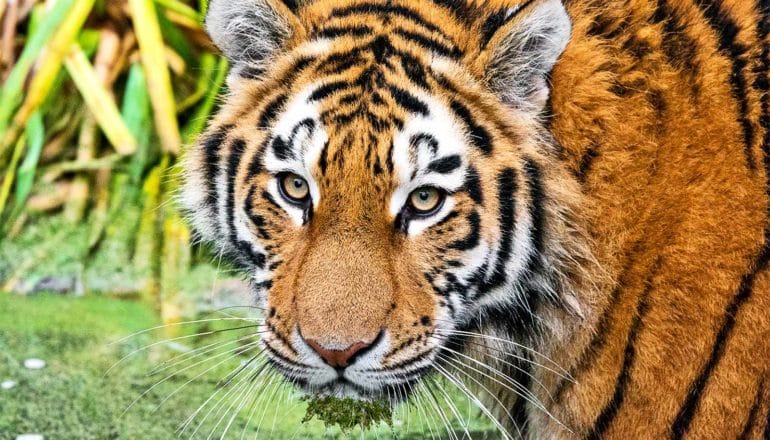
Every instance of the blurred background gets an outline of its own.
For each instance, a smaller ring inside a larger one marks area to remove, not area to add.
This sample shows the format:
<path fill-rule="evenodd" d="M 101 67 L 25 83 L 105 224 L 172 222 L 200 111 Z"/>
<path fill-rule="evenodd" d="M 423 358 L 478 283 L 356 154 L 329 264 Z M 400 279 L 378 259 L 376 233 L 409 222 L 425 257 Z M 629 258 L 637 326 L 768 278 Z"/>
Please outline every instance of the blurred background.
<path fill-rule="evenodd" d="M 262 366 L 255 342 L 260 312 L 252 307 L 242 280 L 211 251 L 195 243 L 173 200 L 179 181 L 178 161 L 217 108 L 217 98 L 224 88 L 228 63 L 216 53 L 201 26 L 206 0 L 0 0 L 0 257 L 0 439 L 155 438 L 191 437 L 331 438 L 341 434 L 316 422 L 301 424 L 305 405 L 281 379 Z M 367 433 L 365 437 L 442 438 L 455 430 L 482 439 L 489 423 L 465 400 L 438 382 L 423 399 L 398 412 L 393 424 Z"/>

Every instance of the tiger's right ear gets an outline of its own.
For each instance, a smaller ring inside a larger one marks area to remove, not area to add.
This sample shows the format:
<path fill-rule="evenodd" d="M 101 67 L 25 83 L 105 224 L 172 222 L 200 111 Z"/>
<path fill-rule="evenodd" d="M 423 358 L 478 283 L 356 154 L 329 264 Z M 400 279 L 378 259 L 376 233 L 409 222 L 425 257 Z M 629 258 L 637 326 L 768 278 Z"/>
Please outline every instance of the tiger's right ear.
<path fill-rule="evenodd" d="M 210 0 L 205 21 L 205 27 L 213 42 L 232 63 L 232 73 L 255 77 L 261 76 L 270 63 L 292 38 L 304 36 L 305 30 L 295 13 L 299 3 L 291 0 L 284 1 L 276 0 Z"/>

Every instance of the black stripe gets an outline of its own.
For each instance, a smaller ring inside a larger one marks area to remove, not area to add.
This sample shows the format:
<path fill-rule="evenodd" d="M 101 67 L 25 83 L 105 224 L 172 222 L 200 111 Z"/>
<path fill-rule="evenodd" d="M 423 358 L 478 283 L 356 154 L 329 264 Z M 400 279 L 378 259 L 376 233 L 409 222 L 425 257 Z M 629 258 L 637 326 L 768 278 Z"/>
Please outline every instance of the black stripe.
<path fill-rule="evenodd" d="M 262 161 L 265 150 L 271 139 L 266 138 L 263 142 L 259 149 L 253 156 L 250 163 L 248 168 L 248 172 L 246 180 L 248 182 L 252 180 L 256 176 L 264 171 Z"/>
<path fill-rule="evenodd" d="M 423 116 L 429 116 L 429 111 L 427 105 L 421 101 L 416 97 L 405 90 L 390 84 L 389 89 L 390 93 L 398 105 L 410 112 L 419 114 Z"/>
<path fill-rule="evenodd" d="M 764 156 L 764 162 L 767 176 L 768 194 L 770 194 L 770 79 L 767 78 L 770 71 L 770 42 L 767 37 L 770 35 L 770 1 L 764 0 L 760 0 L 760 10 L 762 17 L 757 26 L 758 39 L 762 42 L 762 49 L 760 55 L 760 64 L 757 69 L 756 76 L 753 87 L 761 93 L 760 101 L 761 113 L 759 121 L 760 125 L 765 131 L 762 141 L 761 149 Z"/>
<path fill-rule="evenodd" d="M 533 2 L 533 0 L 526 0 L 514 13 L 510 13 L 511 9 L 502 9 L 492 14 L 487 18 L 482 27 L 482 36 L 480 42 L 480 49 L 485 49 L 494 36 L 496 32 L 516 17 L 523 11 L 527 9 Z"/>
<path fill-rule="evenodd" d="M 459 168 L 462 164 L 462 161 L 459 155 L 453 155 L 432 161 L 428 166 L 428 171 L 434 172 L 442 174 L 448 174 L 453 172 Z"/>
<path fill-rule="evenodd" d="M 623 403 L 630 379 L 631 369 L 634 363 L 636 355 L 636 344 L 638 335 L 649 308 L 648 300 L 650 292 L 653 288 L 652 281 L 660 266 L 661 259 L 658 259 L 655 264 L 650 276 L 647 280 L 647 285 L 637 304 L 636 311 L 627 339 L 624 354 L 622 369 L 618 376 L 612 398 L 605 406 L 597 418 L 591 432 L 588 436 L 589 439 L 596 440 L 600 439 L 611 425 L 619 410 Z"/>
<path fill-rule="evenodd" d="M 530 242 L 533 246 L 536 254 L 540 254 L 543 250 L 544 242 L 544 234 L 545 212 L 544 208 L 545 202 L 545 192 L 542 186 L 540 167 L 533 161 L 528 159 L 525 163 L 524 170 L 530 194 L 530 216 L 532 224 L 530 235 Z"/>
<path fill-rule="evenodd" d="M 594 161 L 599 155 L 597 145 L 592 143 L 592 144 L 588 146 L 582 155 L 579 162 L 578 168 L 576 172 L 576 176 L 581 183 L 586 181 L 587 174 L 591 171 Z"/>
<path fill-rule="evenodd" d="M 226 203 L 225 207 L 226 211 L 227 225 L 229 229 L 229 235 L 230 241 L 234 248 L 239 248 L 238 240 L 234 222 L 235 212 L 235 188 L 238 171 L 238 167 L 241 161 L 242 156 L 246 150 L 247 146 L 246 142 L 240 138 L 234 138 L 230 145 L 229 155 L 227 158 L 226 177 L 227 181 L 226 192 Z"/>
<path fill-rule="evenodd" d="M 386 154 L 386 168 L 388 172 L 392 174 L 394 167 L 393 158 L 394 144 L 392 140 Z"/>
<path fill-rule="evenodd" d="M 432 32 L 438 33 L 448 40 L 450 40 L 442 31 L 438 26 L 425 20 L 420 14 L 413 10 L 403 6 L 389 4 L 367 3 L 358 4 L 342 8 L 337 8 L 332 11 L 329 17 L 340 18 L 357 14 L 372 14 L 385 15 L 390 14 L 400 16 L 413 22 Z"/>
<path fill-rule="evenodd" d="M 628 276 L 638 256 L 642 242 L 638 241 L 627 255 L 626 261 L 619 274 L 617 284 L 610 296 L 610 301 L 603 311 L 595 330 L 591 341 L 581 354 L 578 360 L 570 370 L 569 377 L 573 378 L 577 380 L 580 374 L 585 371 L 607 342 L 607 335 L 614 317 L 614 312 L 620 303 L 620 296 L 627 283 Z M 561 402 L 564 392 L 576 382 L 563 377 L 553 393 L 553 398 L 556 403 Z"/>
<path fill-rule="evenodd" d="M 429 148 L 432 155 L 436 155 L 438 151 L 438 142 L 435 137 L 430 134 L 426 133 L 418 133 L 420 134 L 413 135 L 410 139 L 410 145 L 413 149 L 422 145 L 425 145 Z M 413 153 L 416 154 L 416 151 Z"/>
<path fill-rule="evenodd" d="M 688 80 L 692 83 L 692 88 L 693 94 L 699 94 L 699 78 L 700 68 L 696 60 L 700 49 L 698 42 L 687 35 L 687 30 L 681 19 L 673 8 L 670 7 L 667 0 L 657 0 L 657 5 L 655 13 L 653 17 L 653 22 L 658 23 L 663 22 L 662 47 L 669 63 L 676 69 L 681 69 L 687 73 Z"/>
<path fill-rule="evenodd" d="M 319 163 L 319 167 L 323 176 L 325 176 L 327 171 L 328 164 L 329 144 L 328 139 L 325 143 L 321 153 Z"/>
<path fill-rule="evenodd" d="M 770 258 L 770 228 L 765 233 L 765 243 L 761 251 L 752 265 L 752 269 L 743 276 L 737 293 L 726 308 L 724 317 L 708 360 L 695 380 L 691 385 L 685 401 L 678 413 L 672 426 L 672 439 L 681 439 L 688 431 L 707 383 L 724 354 L 725 348 L 736 322 L 737 316 L 741 308 L 751 297 L 755 279 L 759 273 L 767 269 Z"/>
<path fill-rule="evenodd" d="M 770 409 L 769 407 L 768 412 L 768 413 L 766 417 L 766 422 L 763 436 L 764 440 L 770 440 Z"/>
<path fill-rule="evenodd" d="M 374 31 L 371 27 L 363 25 L 353 25 L 351 26 L 327 26 L 315 33 L 316 36 L 322 38 L 336 38 L 344 36 L 354 36 L 359 37 L 371 35 Z"/>
<path fill-rule="evenodd" d="M 508 9 L 500 9 L 489 16 L 485 21 L 482 27 L 482 36 L 480 40 L 480 48 L 483 50 L 488 44 L 498 29 L 504 25 L 508 13 Z"/>
<path fill-rule="evenodd" d="M 267 129 L 270 124 L 274 121 L 277 116 L 278 112 L 282 109 L 288 97 L 284 94 L 281 94 L 276 97 L 265 106 L 258 119 L 258 129 Z"/>
<path fill-rule="evenodd" d="M 764 380 L 760 380 L 757 389 L 756 396 L 750 409 L 748 417 L 738 438 L 740 440 L 749 439 L 752 429 L 756 424 L 757 420 L 756 420 L 759 410 L 763 404 L 764 386 Z"/>
<path fill-rule="evenodd" d="M 415 57 L 405 52 L 398 51 L 397 54 L 401 60 L 401 64 L 404 71 L 408 78 L 415 84 L 429 90 L 430 88 L 427 82 L 425 69 L 420 61 Z"/>
<path fill-rule="evenodd" d="M 271 144 L 271 148 L 276 158 L 280 160 L 286 160 L 295 157 L 294 152 L 291 146 L 287 140 L 280 136 L 276 136 L 273 140 Z"/>
<path fill-rule="evenodd" d="M 487 130 L 483 127 L 477 124 L 471 114 L 470 110 L 463 104 L 454 99 L 451 103 L 451 108 L 458 117 L 468 128 L 470 136 L 470 142 L 476 147 L 482 151 L 486 155 L 490 155 L 493 149 L 491 138 Z"/>
<path fill-rule="evenodd" d="M 204 158 L 204 166 L 205 182 L 207 190 L 206 204 L 210 207 L 216 209 L 217 203 L 217 177 L 219 173 L 220 165 L 220 150 L 229 132 L 234 127 L 231 125 L 226 125 L 214 131 L 205 137 L 202 146 Z"/>
<path fill-rule="evenodd" d="M 511 409 L 510 414 L 516 427 L 522 438 L 530 438 L 529 433 L 529 421 L 527 408 L 529 403 L 526 399 L 519 395 Z M 532 386 L 533 378 L 531 365 L 533 361 L 526 362 L 524 367 L 518 367 L 524 371 L 515 370 L 515 382 L 521 385 L 524 389 L 529 390 Z M 514 358 L 511 363 L 518 361 Z"/>
<path fill-rule="evenodd" d="M 489 280 L 482 280 L 478 289 L 480 295 L 484 295 L 491 290 L 503 284 L 507 278 L 507 274 L 505 268 L 506 264 L 510 258 L 512 251 L 513 237 L 515 225 L 515 204 L 517 188 L 517 178 L 515 170 L 508 168 L 501 171 L 497 178 L 498 202 L 498 221 L 500 229 L 500 244 L 496 259 L 493 273 Z"/>
<path fill-rule="evenodd" d="M 738 25 L 728 14 L 722 6 L 722 0 L 695 0 L 718 37 L 720 51 L 731 60 L 732 64 L 731 72 L 729 76 L 733 97 L 738 102 L 738 119 L 743 131 L 744 152 L 749 168 L 755 170 L 756 164 L 751 150 L 754 142 L 755 135 L 753 126 L 749 118 L 749 109 L 747 84 L 744 72 L 747 62 L 745 55 L 747 48 L 736 41 L 740 29 Z"/>
<path fill-rule="evenodd" d="M 363 48 L 357 48 L 330 54 L 317 65 L 316 71 L 326 73 L 335 73 L 339 71 L 343 71 L 353 65 L 366 63 L 368 61 L 364 58 L 360 56 Z"/>
<path fill-rule="evenodd" d="M 283 86 L 288 88 L 292 85 L 297 76 L 301 74 L 308 67 L 316 61 L 316 57 L 307 57 L 303 56 L 295 60 L 293 65 L 287 68 L 285 72 L 285 76 L 278 81 L 277 82 Z"/>
<path fill-rule="evenodd" d="M 481 218 L 477 211 L 472 211 L 467 217 L 467 219 L 470 229 L 469 233 L 465 237 L 454 242 L 449 245 L 449 248 L 461 251 L 466 251 L 477 247 L 480 241 L 481 233 Z"/>
<path fill-rule="evenodd" d="M 463 189 L 467 192 L 470 197 L 476 204 L 483 205 L 483 192 L 481 186 L 480 178 L 477 170 L 473 167 L 469 166 L 466 171 L 466 175 L 464 184 Z"/>
<path fill-rule="evenodd" d="M 347 89 L 352 86 L 350 84 L 344 81 L 336 81 L 334 82 L 327 83 L 321 86 L 312 93 L 308 99 L 309 102 L 317 101 L 322 100 L 326 98 L 332 94 L 338 91 Z"/>
<path fill-rule="evenodd" d="M 265 191 L 264 190 L 261 194 L 262 198 L 264 199 L 273 206 L 281 210 L 277 212 L 283 212 L 283 208 L 281 206 L 273 197 L 269 192 Z"/>
<path fill-rule="evenodd" d="M 415 43 L 423 48 L 445 57 L 457 59 L 463 53 L 456 47 L 450 47 L 434 39 L 416 32 L 406 30 L 404 29 L 398 28 L 393 32 L 397 35 L 408 41 Z"/>

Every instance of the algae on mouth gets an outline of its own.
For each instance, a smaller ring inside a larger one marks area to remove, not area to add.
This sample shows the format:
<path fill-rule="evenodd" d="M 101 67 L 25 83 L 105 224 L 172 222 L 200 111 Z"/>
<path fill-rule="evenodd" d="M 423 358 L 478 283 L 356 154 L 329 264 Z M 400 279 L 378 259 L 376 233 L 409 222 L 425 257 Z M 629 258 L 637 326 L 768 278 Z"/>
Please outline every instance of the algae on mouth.
<path fill-rule="evenodd" d="M 326 397 L 305 398 L 308 402 L 307 410 L 302 422 L 307 422 L 316 417 L 328 427 L 338 425 L 343 432 L 347 432 L 358 426 L 364 431 L 383 422 L 393 427 L 392 408 L 388 403 L 383 401 L 363 401 L 350 398 L 340 398 L 325 396 Z"/>

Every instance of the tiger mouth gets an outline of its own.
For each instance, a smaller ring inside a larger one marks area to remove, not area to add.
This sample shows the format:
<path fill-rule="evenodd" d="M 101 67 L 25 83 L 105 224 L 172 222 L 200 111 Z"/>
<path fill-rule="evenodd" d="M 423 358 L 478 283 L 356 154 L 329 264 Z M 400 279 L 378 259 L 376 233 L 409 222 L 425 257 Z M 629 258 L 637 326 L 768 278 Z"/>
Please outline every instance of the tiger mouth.
<path fill-rule="evenodd" d="M 437 347 L 418 353 L 390 368 L 385 367 L 371 368 L 371 366 L 355 365 L 343 369 L 331 367 L 327 365 L 312 365 L 302 361 L 289 358 L 269 342 L 263 339 L 268 361 L 274 369 L 280 373 L 303 394 L 315 397 L 324 397 L 328 396 L 366 401 L 388 401 L 394 405 L 407 401 L 414 388 L 433 370 L 431 357 L 441 347 Z"/>

